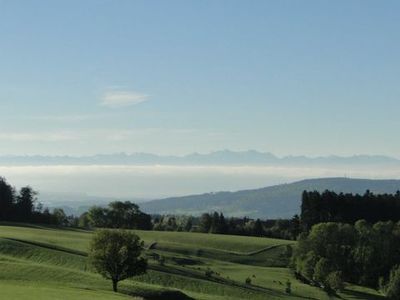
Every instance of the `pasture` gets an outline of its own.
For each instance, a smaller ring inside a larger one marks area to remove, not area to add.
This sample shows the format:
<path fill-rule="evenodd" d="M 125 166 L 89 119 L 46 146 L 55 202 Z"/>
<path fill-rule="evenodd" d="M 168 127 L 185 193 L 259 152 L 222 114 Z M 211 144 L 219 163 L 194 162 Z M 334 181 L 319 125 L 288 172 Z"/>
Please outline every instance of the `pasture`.
<path fill-rule="evenodd" d="M 86 255 L 92 232 L 83 230 L 77 230 L 20 224 L 0 224 L 0 288 L 7 299 L 133 299 L 197 299 L 201 300 L 254 299 L 333 299 L 320 289 L 303 284 L 294 279 L 291 271 L 286 267 L 294 242 L 282 240 L 263 238 L 178 232 L 135 231 L 145 242 L 145 254 L 149 262 L 149 270 L 147 274 L 121 282 L 119 294 L 111 292 L 111 283 L 94 272 L 88 263 Z M 341 299 L 382 299 L 376 291 L 358 286 L 348 286 L 344 292 L 339 295 Z M 291 281 L 292 294 L 285 293 L 286 281 Z M 251 284 L 245 284 L 246 277 L 251 279 Z M 165 262 L 161 263 L 156 257 L 162 257 Z"/>

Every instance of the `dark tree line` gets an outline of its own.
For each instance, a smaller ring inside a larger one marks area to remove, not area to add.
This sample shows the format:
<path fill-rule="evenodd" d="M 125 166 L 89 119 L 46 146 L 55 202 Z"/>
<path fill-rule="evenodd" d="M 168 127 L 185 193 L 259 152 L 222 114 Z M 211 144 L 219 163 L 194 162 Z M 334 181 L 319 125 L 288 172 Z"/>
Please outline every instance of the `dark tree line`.
<path fill-rule="evenodd" d="M 23 187 L 18 191 L 7 182 L 4 178 L 0 177 L 0 221 L 29 222 L 33 223 L 54 224 L 58 224 L 60 221 L 60 210 L 55 213 L 51 213 L 48 209 L 43 209 L 43 207 L 37 200 L 37 192 L 30 187 L 29 186 Z M 67 218 L 65 215 L 64 213 L 64 217 Z"/>
<path fill-rule="evenodd" d="M 392 221 L 396 222 L 400 220 L 400 192 L 393 194 L 374 194 L 367 190 L 365 195 L 337 193 L 330 191 L 326 191 L 322 193 L 315 191 L 304 191 L 302 196 L 301 215 L 301 221 L 305 230 L 308 230 L 315 224 L 326 222 L 338 222 L 354 224 L 358 220 L 363 219 L 370 223 L 375 223 L 381 221 Z"/>
<path fill-rule="evenodd" d="M 216 234 L 224 234 L 248 236 L 271 237 L 275 238 L 290 239 L 294 240 L 300 232 L 300 220 L 297 215 L 290 219 L 269 220 L 251 219 L 246 217 L 242 218 L 234 217 L 226 218 L 222 213 L 215 212 L 211 213 L 203 213 L 200 217 L 188 216 L 162 215 L 153 216 L 153 230 L 162 231 L 186 231 L 207 233 Z"/>
<path fill-rule="evenodd" d="M 212 233 L 225 234 L 249 236 L 270 237 L 286 239 L 295 239 L 300 232 L 300 218 L 296 215 L 291 219 L 266 220 L 243 218 L 232 217 L 227 219 L 220 213 L 215 212 L 212 214 L 205 213 L 200 217 L 199 222 L 198 231 L 206 233 Z"/>

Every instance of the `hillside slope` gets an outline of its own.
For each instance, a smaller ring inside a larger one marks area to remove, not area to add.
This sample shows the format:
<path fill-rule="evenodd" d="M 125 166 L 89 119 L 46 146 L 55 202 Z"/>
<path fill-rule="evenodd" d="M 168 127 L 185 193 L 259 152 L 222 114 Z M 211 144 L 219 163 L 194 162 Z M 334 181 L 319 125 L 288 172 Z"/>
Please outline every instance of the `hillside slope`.
<path fill-rule="evenodd" d="M 66 228 L 58 228 L 7 223 L 4 227 L 0 222 L 0 279 L 1 299 L 14 300 L 55 300 L 74 299 L 79 300 L 100 299 L 164 300 L 168 299 L 181 300 L 238 300 L 242 299 L 261 300 L 300 300 L 304 299 L 335 300 L 373 300 L 384 299 L 375 291 L 361 286 L 347 286 L 345 291 L 336 297 L 328 296 L 323 290 L 297 281 L 290 270 L 284 267 L 288 262 L 288 245 L 292 245 L 296 242 L 276 239 L 179 232 L 134 231 L 145 241 L 144 254 L 150 263 L 147 274 L 120 282 L 119 293 L 111 293 L 111 283 L 95 273 L 87 259 L 86 252 L 93 232 Z M 290 279 L 292 294 L 285 293 L 285 284 Z M 155 258 L 163 256 L 165 262 L 161 264 Z M 251 278 L 251 284 L 245 284 L 246 278 Z"/>
<path fill-rule="evenodd" d="M 169 198 L 142 203 L 141 208 L 148 213 L 169 214 L 190 214 L 197 215 L 203 212 L 220 211 L 229 216 L 247 216 L 255 218 L 287 218 L 292 216 L 300 211 L 301 195 L 304 190 L 312 190 L 323 191 L 327 189 L 337 192 L 354 193 L 363 193 L 368 189 L 375 193 L 393 193 L 400 189 L 400 180 L 375 180 L 361 179 L 339 178 L 325 178 L 321 179 L 314 179 L 304 180 L 288 184 L 279 185 L 252 190 L 246 190 L 235 192 L 224 192 Z"/>

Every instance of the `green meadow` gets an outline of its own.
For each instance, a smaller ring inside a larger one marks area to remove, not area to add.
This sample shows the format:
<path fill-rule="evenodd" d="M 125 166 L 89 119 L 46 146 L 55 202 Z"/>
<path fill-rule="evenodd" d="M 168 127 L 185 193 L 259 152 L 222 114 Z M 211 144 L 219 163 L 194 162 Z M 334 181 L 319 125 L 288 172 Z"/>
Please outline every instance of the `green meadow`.
<path fill-rule="evenodd" d="M 291 249 L 296 244 L 291 241 L 263 238 L 179 232 L 135 231 L 145 242 L 145 255 L 150 263 L 148 273 L 139 277 L 121 282 L 119 293 L 112 293 L 111 283 L 94 272 L 88 263 L 86 255 L 92 231 L 77 230 L 8 223 L 0 226 L 0 287 L 3 299 L 83 299 L 200 299 L 221 299 L 319 299 L 383 299 L 376 291 L 361 287 L 348 285 L 343 293 L 333 298 L 318 288 L 303 284 L 296 280 L 287 266 Z M 156 254 L 165 258 L 165 263 L 161 264 L 153 258 Z M 289 279 L 292 289 L 291 294 L 285 293 L 286 283 Z M 245 284 L 246 277 L 251 279 L 251 284 Z"/>

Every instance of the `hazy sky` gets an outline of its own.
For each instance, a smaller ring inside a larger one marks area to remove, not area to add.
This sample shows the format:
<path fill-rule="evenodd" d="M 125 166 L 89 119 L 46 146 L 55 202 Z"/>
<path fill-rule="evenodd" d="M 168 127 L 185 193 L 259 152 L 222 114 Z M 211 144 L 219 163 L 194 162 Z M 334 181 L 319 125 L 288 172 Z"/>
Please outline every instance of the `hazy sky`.
<path fill-rule="evenodd" d="M 294 154 L 317 155 L 385 154 L 399 157 L 400 149 L 399 129 L 400 125 L 400 33 L 399 1 L 178 1 L 0 1 L 0 154 L 65 154 L 74 155 L 117 152 L 150 152 L 164 154 L 182 154 L 195 151 L 206 152 L 219 149 L 272 151 L 278 155 Z"/>

